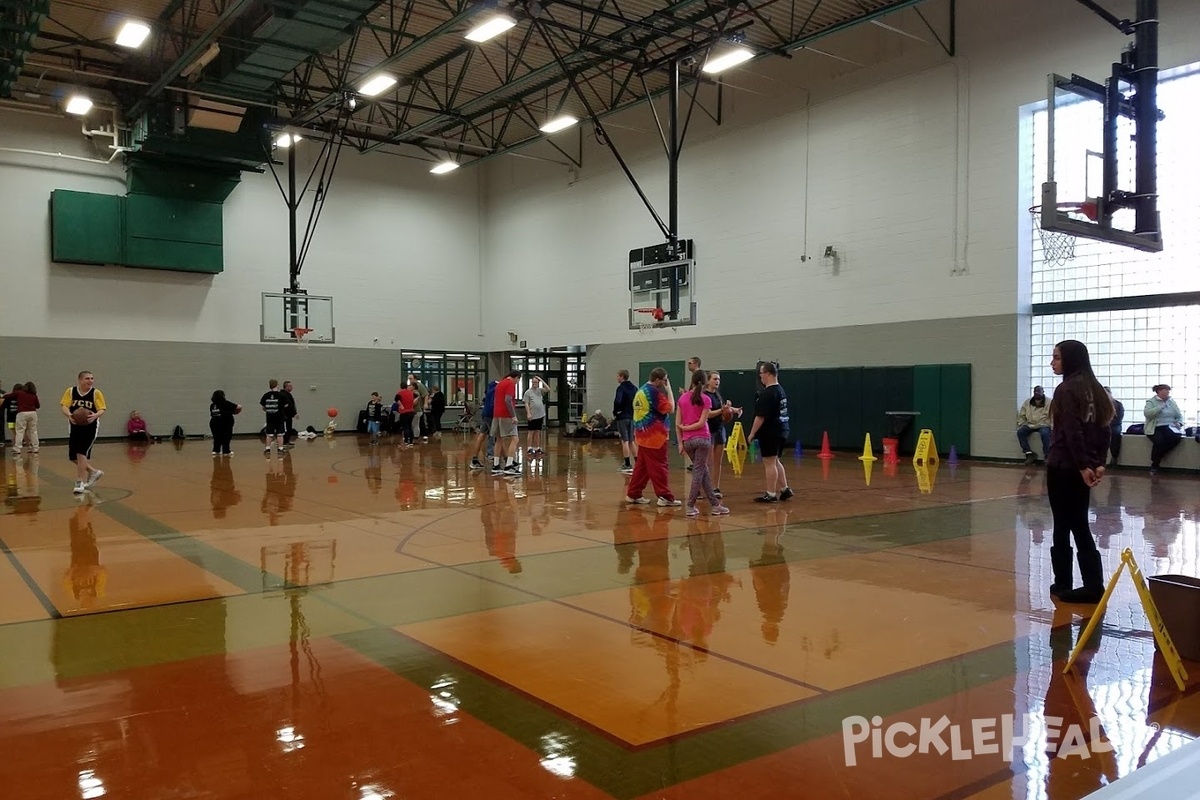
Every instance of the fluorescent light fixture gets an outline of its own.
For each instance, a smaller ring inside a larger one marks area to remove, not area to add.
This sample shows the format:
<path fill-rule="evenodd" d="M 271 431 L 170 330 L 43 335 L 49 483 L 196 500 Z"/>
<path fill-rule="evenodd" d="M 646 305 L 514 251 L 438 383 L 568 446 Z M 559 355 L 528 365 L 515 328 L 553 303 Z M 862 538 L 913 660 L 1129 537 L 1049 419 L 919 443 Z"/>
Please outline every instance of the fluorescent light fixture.
<path fill-rule="evenodd" d="M 512 28 L 516 25 L 516 21 L 507 15 L 497 15 L 471 29 L 464 37 L 468 40 L 481 43 L 489 40 Z"/>
<path fill-rule="evenodd" d="M 711 74 L 718 73 L 749 60 L 753 57 L 754 53 L 750 49 L 738 46 L 725 51 L 715 57 L 708 60 L 702 68 L 703 72 Z"/>
<path fill-rule="evenodd" d="M 72 95 L 68 101 L 65 109 L 68 114 L 81 116 L 87 114 L 93 106 L 93 102 L 87 97 L 82 95 Z"/>
<path fill-rule="evenodd" d="M 282 148 L 287 148 L 292 144 L 300 142 L 302 139 L 301 135 L 284 132 L 278 136 L 275 141 L 276 146 Z"/>
<path fill-rule="evenodd" d="M 452 171 L 456 169 L 460 166 L 458 163 L 451 161 L 445 161 L 435 165 L 435 166 L 430 169 L 431 174 L 444 174 Z"/>
<path fill-rule="evenodd" d="M 371 78 L 359 88 L 359 94 L 369 97 L 373 97 L 378 95 L 395 85 L 397 82 L 397 78 L 385 73 L 381 73 Z"/>
<path fill-rule="evenodd" d="M 151 31 L 150 27 L 143 22 L 130 20 L 125 22 L 118 34 L 116 38 L 116 44 L 119 46 L 135 49 L 140 47 L 149 35 Z"/>
<path fill-rule="evenodd" d="M 539 128 L 541 132 L 549 134 L 554 133 L 569 128 L 577 123 L 578 119 L 569 115 L 563 115 L 547 122 Z"/>

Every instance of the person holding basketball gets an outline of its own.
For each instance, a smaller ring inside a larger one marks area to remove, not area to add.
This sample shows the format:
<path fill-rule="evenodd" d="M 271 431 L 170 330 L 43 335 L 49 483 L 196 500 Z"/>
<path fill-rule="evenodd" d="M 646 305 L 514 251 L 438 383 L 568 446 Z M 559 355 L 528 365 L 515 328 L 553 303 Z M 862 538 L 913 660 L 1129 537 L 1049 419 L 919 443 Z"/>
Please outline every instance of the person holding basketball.
<path fill-rule="evenodd" d="M 743 408 L 735 407 L 724 399 L 720 393 L 721 376 L 718 371 L 707 372 L 707 381 L 704 392 L 709 398 L 713 409 L 722 409 L 722 415 L 710 417 L 708 421 L 712 443 L 709 470 L 716 495 L 719 499 L 723 496 L 720 487 L 720 482 L 724 457 L 724 448 L 727 442 L 726 423 L 742 416 Z"/>
<path fill-rule="evenodd" d="M 60 402 L 62 413 L 70 422 L 68 456 L 76 465 L 77 479 L 73 490 L 74 494 L 82 494 L 93 486 L 105 474 L 101 470 L 94 468 L 90 462 L 91 449 L 98 435 L 98 420 L 106 411 L 106 403 L 103 395 L 94 385 L 94 375 L 89 371 L 81 371 L 77 377 L 77 385 L 66 390 Z"/>

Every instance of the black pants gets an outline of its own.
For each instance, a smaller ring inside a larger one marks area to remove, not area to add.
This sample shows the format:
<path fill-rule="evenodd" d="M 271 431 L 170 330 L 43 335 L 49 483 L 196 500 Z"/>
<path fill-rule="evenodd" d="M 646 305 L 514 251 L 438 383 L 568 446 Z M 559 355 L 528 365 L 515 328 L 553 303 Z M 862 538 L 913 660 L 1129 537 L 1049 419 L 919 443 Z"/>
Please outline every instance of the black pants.
<path fill-rule="evenodd" d="M 408 444 L 412 444 L 414 440 L 414 435 L 412 429 L 412 425 L 414 416 L 414 412 L 408 412 L 399 414 L 397 423 L 400 427 L 404 443 Z"/>
<path fill-rule="evenodd" d="M 285 431 L 283 437 L 284 444 L 291 444 L 296 437 L 296 431 L 293 424 L 293 417 L 288 417 L 285 421 Z"/>
<path fill-rule="evenodd" d="M 210 419 L 210 428 L 213 438 L 212 452 L 228 454 L 231 453 L 231 440 L 233 432 L 233 424 L 216 419 Z"/>
<path fill-rule="evenodd" d="M 1110 430 L 1110 449 L 1112 456 L 1112 461 L 1115 463 L 1119 461 L 1122 443 L 1122 431 L 1120 426 L 1113 426 Z"/>
<path fill-rule="evenodd" d="M 430 424 L 430 433 L 440 433 L 442 430 L 442 424 L 441 420 L 444 410 L 436 412 L 432 412 L 429 414 Z"/>
<path fill-rule="evenodd" d="M 1049 466 L 1046 471 L 1047 493 L 1053 516 L 1053 546 L 1057 548 L 1069 548 L 1073 537 L 1076 549 L 1080 554 L 1098 551 L 1089 525 L 1088 516 L 1090 501 L 1090 489 L 1084 482 L 1079 470 Z"/>
<path fill-rule="evenodd" d="M 1151 459 L 1151 467 L 1157 468 L 1164 457 L 1180 443 L 1182 435 L 1174 432 L 1165 427 L 1156 427 L 1153 433 L 1148 436 L 1152 444 Z"/>

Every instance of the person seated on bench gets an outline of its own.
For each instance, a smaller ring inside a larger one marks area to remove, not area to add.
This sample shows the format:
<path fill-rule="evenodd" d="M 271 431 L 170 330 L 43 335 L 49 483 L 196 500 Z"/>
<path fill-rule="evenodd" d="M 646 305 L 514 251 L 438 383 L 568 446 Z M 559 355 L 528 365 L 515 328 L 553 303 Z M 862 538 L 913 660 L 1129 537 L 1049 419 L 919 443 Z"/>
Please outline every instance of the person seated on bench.
<path fill-rule="evenodd" d="M 1151 474 L 1157 473 L 1162 459 L 1181 442 L 1185 423 L 1182 414 L 1174 400 L 1170 398 L 1171 387 L 1165 384 L 1159 384 L 1151 388 L 1155 396 L 1147 401 L 1144 409 L 1145 421 L 1144 433 L 1152 441 L 1151 460 Z"/>
<path fill-rule="evenodd" d="M 1125 410 L 1123 404 L 1114 397 L 1109 387 L 1104 387 L 1107 394 L 1114 407 L 1114 416 L 1110 426 L 1110 442 L 1111 460 L 1108 466 L 1112 467 L 1118 465 L 1121 448 L 1121 439 L 1123 427 L 1123 421 Z"/>
<path fill-rule="evenodd" d="M 1041 435 L 1043 459 L 1048 456 L 1051 438 L 1051 429 L 1049 415 L 1049 409 L 1042 386 L 1035 386 L 1032 397 L 1023 403 L 1017 416 L 1017 440 L 1025 456 L 1025 464 L 1034 464 L 1037 459 L 1029 444 L 1029 433 L 1036 431 Z"/>

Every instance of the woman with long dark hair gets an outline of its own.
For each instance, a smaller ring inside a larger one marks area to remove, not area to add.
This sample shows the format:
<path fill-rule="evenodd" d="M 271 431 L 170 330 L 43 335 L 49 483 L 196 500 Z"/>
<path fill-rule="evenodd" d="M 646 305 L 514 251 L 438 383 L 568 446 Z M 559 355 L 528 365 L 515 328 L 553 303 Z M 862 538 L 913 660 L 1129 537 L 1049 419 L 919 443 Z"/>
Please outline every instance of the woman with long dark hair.
<path fill-rule="evenodd" d="M 1088 516 L 1091 489 L 1103 478 L 1114 409 L 1108 395 L 1093 373 L 1087 348 L 1080 341 L 1064 340 L 1054 348 L 1051 365 L 1054 373 L 1065 378 L 1054 393 L 1050 409 L 1052 441 L 1047 461 L 1047 492 L 1054 520 L 1051 554 L 1054 581 L 1049 591 L 1062 602 L 1096 604 L 1102 597 L 1105 587 L 1101 556 L 1089 527 Z M 1075 545 L 1083 586 L 1073 589 L 1072 536 Z"/>

